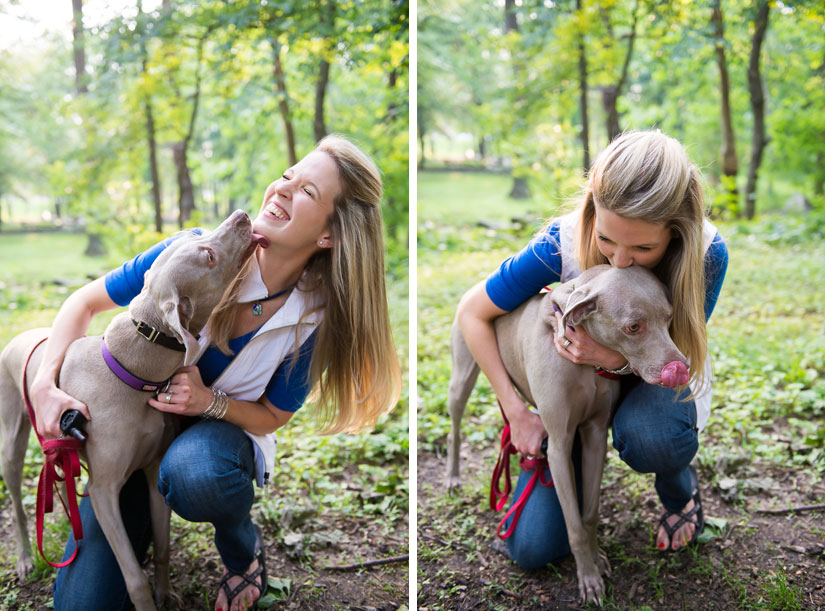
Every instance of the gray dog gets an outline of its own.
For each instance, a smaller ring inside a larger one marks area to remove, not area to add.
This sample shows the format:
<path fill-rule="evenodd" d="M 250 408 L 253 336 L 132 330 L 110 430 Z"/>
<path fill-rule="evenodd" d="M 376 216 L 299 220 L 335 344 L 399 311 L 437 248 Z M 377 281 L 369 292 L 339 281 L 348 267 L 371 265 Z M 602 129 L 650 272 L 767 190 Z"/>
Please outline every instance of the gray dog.
<path fill-rule="evenodd" d="M 619 397 L 619 382 L 595 374 L 594 367 L 574 364 L 558 354 L 552 340 L 552 333 L 562 334 L 567 325 L 581 325 L 595 341 L 621 353 L 645 382 L 676 388 L 688 382 L 686 360 L 671 339 L 668 331 L 672 310 L 661 282 L 648 270 L 636 266 L 622 269 L 602 264 L 586 271 L 578 277 L 542 295 L 535 296 L 513 311 L 496 319 L 495 328 L 499 350 L 506 369 L 515 387 L 527 402 L 536 407 L 548 435 L 547 458 L 563 513 L 571 549 L 576 562 L 581 599 L 600 603 L 604 592 L 603 575 L 610 576 L 610 567 L 606 554 L 598 547 L 597 530 L 600 487 L 606 451 L 606 436 L 611 412 Z M 460 424 L 467 401 L 480 371 L 457 326 L 454 322 L 451 341 L 453 364 L 448 393 L 448 406 L 452 423 L 448 449 L 447 484 L 450 490 L 459 484 Z M 582 443 L 582 509 L 579 513 L 571 455 L 574 435 L 578 427 Z M 561 329 L 557 329 L 554 304 L 563 312 Z"/>
<path fill-rule="evenodd" d="M 129 386 L 116 376 L 103 358 L 103 337 L 84 337 L 70 344 L 59 375 L 60 388 L 87 405 L 92 419 L 86 427 L 88 437 L 83 454 L 89 468 L 89 492 L 94 511 L 121 568 L 132 602 L 139 611 L 155 609 L 149 584 L 137 561 L 123 525 L 118 502 L 121 487 L 132 473 L 143 468 L 149 483 L 155 566 L 155 600 L 160 606 L 172 594 L 169 581 L 169 509 L 157 489 L 159 463 L 175 432 L 171 417 L 147 406 L 147 392 Z M 253 236 L 249 216 L 238 210 L 213 232 L 200 236 L 187 233 L 160 254 L 147 274 L 144 290 L 131 303 L 128 311 L 115 316 L 104 332 L 105 346 L 124 369 L 142 380 L 168 380 L 183 363 L 188 364 L 198 350 L 197 336 L 228 285 L 256 245 L 259 236 Z M 48 335 L 48 329 L 35 329 L 15 337 L 0 355 L 0 434 L 2 438 L 2 472 L 12 498 L 18 557 L 17 570 L 21 580 L 32 569 L 32 560 L 21 496 L 22 467 L 31 425 L 22 396 L 23 365 L 35 345 Z M 177 351 L 153 342 L 151 328 L 183 344 Z M 42 343 L 31 356 L 26 379 L 30 385 L 42 360 Z M 144 324 L 139 328 L 133 320 Z"/>

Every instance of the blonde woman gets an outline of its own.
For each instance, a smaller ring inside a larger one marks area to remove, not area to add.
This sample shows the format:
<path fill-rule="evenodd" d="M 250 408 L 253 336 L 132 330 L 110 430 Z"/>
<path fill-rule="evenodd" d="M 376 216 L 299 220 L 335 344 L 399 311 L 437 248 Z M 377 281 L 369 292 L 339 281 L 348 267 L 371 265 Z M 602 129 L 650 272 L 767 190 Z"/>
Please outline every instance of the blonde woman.
<path fill-rule="evenodd" d="M 698 435 L 707 422 L 710 408 L 710 366 L 705 325 L 717 301 L 729 259 L 724 241 L 706 217 L 699 174 L 679 142 L 658 132 L 629 132 L 615 139 L 597 158 L 588 177 L 580 204 L 574 212 L 551 221 L 522 251 L 504 261 L 492 275 L 467 293 L 459 306 L 458 321 L 472 353 L 489 380 L 511 425 L 512 443 L 523 454 L 540 456 L 545 431 L 539 417 L 523 403 L 506 374 L 497 347 L 493 319 L 513 309 L 552 282 L 566 282 L 594 265 L 607 263 L 619 267 L 638 265 L 651 269 L 667 286 L 675 313 L 669 330 L 676 344 L 690 361 L 690 390 L 676 390 L 647 384 L 632 373 L 624 356 L 593 341 L 581 327 L 566 332 L 566 340 L 555 339 L 555 348 L 565 358 L 577 364 L 591 365 L 622 376 L 622 397 L 613 421 L 613 444 L 622 460 L 638 472 L 655 473 L 655 487 L 663 507 L 657 534 L 657 548 L 675 550 L 695 540 L 704 525 L 696 471 L 690 464 L 698 448 Z M 533 491 L 507 544 L 511 556 L 523 568 L 537 569 L 570 553 L 562 512 L 554 489 L 538 485 Z M 519 497 L 532 473 L 522 472 L 513 498 Z M 573 457 L 578 480 L 581 466 L 580 448 L 576 443 Z"/>
<path fill-rule="evenodd" d="M 326 433 L 354 432 L 370 426 L 397 401 L 400 389 L 400 370 L 391 335 L 385 287 L 381 211 L 382 186 L 378 169 L 369 157 L 345 138 L 330 136 L 268 187 L 252 230 L 269 242 L 266 248 L 259 247 L 231 285 L 200 338 L 202 356 L 196 366 L 184 367 L 175 374 L 168 392 L 148 401 L 157 410 L 200 418 L 216 398 L 227 397 L 218 419 L 198 419 L 175 440 L 163 459 L 158 487 L 174 511 L 187 520 L 214 524 L 215 543 L 225 566 L 214 608 L 223 611 L 246 609 L 266 592 L 266 578 L 262 533 L 252 522 L 253 480 L 261 487 L 273 471 L 276 430 L 286 424 L 311 392 Z M 85 406 L 57 389 L 54 382 L 68 344 L 85 332 L 92 317 L 101 311 L 129 303 L 142 289 L 143 275 L 172 237 L 74 293 L 59 311 L 32 394 L 38 422 L 48 438 L 59 437 L 58 417 L 65 409 L 78 409 L 88 416 Z M 55 609 L 126 609 L 130 602 L 118 565 L 87 501 L 80 503 L 84 530 L 83 552 L 74 563 L 59 571 L 55 587 Z M 140 471 L 127 482 L 120 496 L 124 520 L 139 558 L 144 555 L 151 537 L 146 480 Z"/>

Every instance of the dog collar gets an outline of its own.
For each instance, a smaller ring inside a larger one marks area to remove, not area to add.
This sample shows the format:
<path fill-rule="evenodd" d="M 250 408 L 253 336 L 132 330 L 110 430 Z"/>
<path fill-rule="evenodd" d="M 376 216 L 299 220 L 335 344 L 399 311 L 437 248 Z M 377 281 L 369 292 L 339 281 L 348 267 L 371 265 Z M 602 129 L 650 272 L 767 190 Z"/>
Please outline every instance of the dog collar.
<path fill-rule="evenodd" d="M 101 349 L 104 360 L 111 371 L 123 382 L 136 390 L 150 392 L 157 392 L 168 384 L 169 380 L 158 382 L 146 381 L 134 375 L 121 365 L 111 353 L 106 344 L 104 337 L 101 342 Z"/>
<path fill-rule="evenodd" d="M 132 320 L 138 334 L 149 342 L 158 344 L 167 348 L 181 352 L 185 352 L 186 348 L 184 344 L 179 341 L 175 338 L 165 334 L 144 322 L 133 319 Z"/>

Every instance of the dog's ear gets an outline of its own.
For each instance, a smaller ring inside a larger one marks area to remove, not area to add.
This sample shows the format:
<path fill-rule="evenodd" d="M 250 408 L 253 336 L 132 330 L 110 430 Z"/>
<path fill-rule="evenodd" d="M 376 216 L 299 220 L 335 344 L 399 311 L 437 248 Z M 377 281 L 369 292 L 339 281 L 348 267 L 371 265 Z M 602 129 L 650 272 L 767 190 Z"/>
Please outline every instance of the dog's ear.
<path fill-rule="evenodd" d="M 177 339 L 184 345 L 186 349 L 184 361 L 184 366 L 189 365 L 190 361 L 199 350 L 199 345 L 197 340 L 188 330 L 188 326 L 193 315 L 194 309 L 189 298 L 179 296 L 178 292 L 175 290 L 171 299 L 165 300 L 161 308 L 165 321 Z"/>
<path fill-rule="evenodd" d="M 584 285 L 571 293 L 566 304 L 563 308 L 563 314 L 560 328 L 556 330 L 559 337 L 564 337 L 564 332 L 567 325 L 574 326 L 580 325 L 582 321 L 597 311 L 597 292 L 591 289 L 588 285 Z"/>

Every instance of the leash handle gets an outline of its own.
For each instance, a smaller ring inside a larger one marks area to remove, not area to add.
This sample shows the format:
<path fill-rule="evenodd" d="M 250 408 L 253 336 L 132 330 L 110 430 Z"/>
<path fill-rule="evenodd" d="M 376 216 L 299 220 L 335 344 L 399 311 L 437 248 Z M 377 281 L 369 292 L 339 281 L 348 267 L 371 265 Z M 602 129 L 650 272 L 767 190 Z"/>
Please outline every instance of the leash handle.
<path fill-rule="evenodd" d="M 83 538 L 83 531 L 77 503 L 77 495 L 74 478 L 80 476 L 80 463 L 78 451 L 84 447 L 84 442 L 76 438 L 64 438 L 45 441 L 38 431 L 36 418 L 27 387 L 27 371 L 30 360 L 34 352 L 48 338 L 44 338 L 34 346 L 25 361 L 22 378 L 23 397 L 31 422 L 44 455 L 44 462 L 38 482 L 36 509 L 36 529 L 38 548 L 43 559 L 50 565 L 56 568 L 61 568 L 71 563 L 76 557 L 79 545 L 78 543 L 70 559 L 59 563 L 52 563 L 44 554 L 42 543 L 45 513 L 53 512 L 53 489 L 58 481 L 64 481 L 68 497 L 63 504 L 68 515 L 76 542 Z M 63 478 L 57 473 L 56 466 L 60 467 L 63 473 Z M 78 423 L 76 417 L 70 417 L 70 424 Z M 66 415 L 61 416 L 61 428 Z M 85 419 L 78 411 L 80 418 Z"/>

